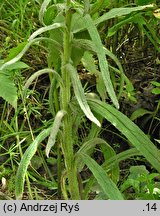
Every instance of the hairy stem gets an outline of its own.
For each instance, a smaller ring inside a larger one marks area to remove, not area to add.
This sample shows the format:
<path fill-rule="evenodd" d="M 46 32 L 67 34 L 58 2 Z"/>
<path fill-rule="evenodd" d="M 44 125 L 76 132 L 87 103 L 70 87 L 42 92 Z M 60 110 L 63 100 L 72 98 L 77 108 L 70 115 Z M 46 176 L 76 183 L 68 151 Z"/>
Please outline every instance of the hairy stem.
<path fill-rule="evenodd" d="M 74 161 L 73 142 L 72 133 L 72 122 L 70 110 L 68 104 L 69 106 L 70 98 L 70 77 L 68 72 L 66 68 L 66 65 L 70 62 L 71 50 L 71 25 L 72 11 L 70 8 L 70 2 L 69 0 L 67 1 L 66 14 L 66 26 L 65 26 L 63 42 L 64 52 L 62 59 L 62 78 L 64 83 L 64 87 L 61 90 L 61 94 L 62 98 L 61 103 L 61 107 L 62 109 L 67 111 L 67 115 L 64 117 L 63 126 L 63 135 L 62 148 L 64 156 L 66 169 L 67 170 L 67 174 L 71 199 L 80 199 L 78 183 L 77 176 L 77 172 L 76 167 Z"/>

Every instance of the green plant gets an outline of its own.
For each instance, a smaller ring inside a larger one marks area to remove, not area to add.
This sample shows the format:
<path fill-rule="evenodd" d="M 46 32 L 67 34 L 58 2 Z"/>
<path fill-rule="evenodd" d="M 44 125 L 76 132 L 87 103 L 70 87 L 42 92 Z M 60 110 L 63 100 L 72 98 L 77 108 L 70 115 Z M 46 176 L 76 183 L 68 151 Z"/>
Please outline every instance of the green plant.
<path fill-rule="evenodd" d="M 133 191 L 126 194 L 127 197 L 128 195 L 128 199 L 139 199 L 143 200 L 147 199 L 151 200 L 160 199 L 160 191 L 159 186 L 160 186 L 158 181 L 156 183 L 156 177 L 158 180 L 159 175 L 159 173 L 149 173 L 145 166 L 131 166 L 129 172 L 130 170 L 130 173 L 127 179 L 121 186 L 121 190 L 123 193 L 126 189 L 127 190 Z"/>
<path fill-rule="evenodd" d="M 142 131 L 126 116 L 117 110 L 119 107 L 118 99 L 123 91 L 123 83 L 128 84 L 129 82 L 123 71 L 122 67 L 115 55 L 114 55 L 103 46 L 97 27 L 101 23 L 112 18 L 124 16 L 136 11 L 148 10 L 152 9 L 152 5 L 129 8 L 115 8 L 103 15 L 95 18 L 94 15 L 102 6 L 103 1 L 99 1 L 92 5 L 86 0 L 83 5 L 78 2 L 68 0 L 64 3 L 50 4 L 50 0 L 46 0 L 42 3 L 39 15 L 40 21 L 44 26 L 33 33 L 27 41 L 21 44 L 15 49 L 11 51 L 13 55 L 3 63 L 0 68 L 1 78 L 3 86 L 0 95 L 17 109 L 17 96 L 15 87 L 12 80 L 12 86 L 14 86 L 14 104 L 11 93 L 6 89 L 7 82 L 5 79 L 11 70 L 18 67 L 20 60 L 32 44 L 38 44 L 48 49 L 48 68 L 43 69 L 36 72 L 28 79 L 23 90 L 22 97 L 24 108 L 26 102 L 29 88 L 34 80 L 44 74 L 49 74 L 50 81 L 49 102 L 49 109 L 53 117 L 53 122 L 51 126 L 44 127 L 36 138 L 33 137 L 33 141 L 29 146 L 23 155 L 22 149 L 20 148 L 22 159 L 19 166 L 16 177 L 16 198 L 21 200 L 23 193 L 25 177 L 28 183 L 28 188 L 30 189 L 27 169 L 41 142 L 49 136 L 46 148 L 46 154 L 48 158 L 52 147 L 57 148 L 58 184 L 58 190 L 61 197 L 61 190 L 64 199 L 87 199 L 94 183 L 96 179 L 108 199 L 125 199 L 117 186 L 119 178 L 119 162 L 131 156 L 142 154 L 152 165 L 160 173 L 160 154 L 156 147 Z M 117 155 L 112 147 L 104 140 L 98 137 L 100 132 L 103 119 L 107 119 L 112 124 L 124 135 L 133 146 L 133 148 Z M 91 92 L 86 94 L 78 76 L 77 67 L 81 60 L 86 69 L 93 72 L 97 78 L 97 94 Z M 119 88 L 115 89 L 112 81 L 106 56 L 109 56 L 115 63 L 118 68 L 113 68 L 115 72 L 120 78 Z M 104 156 L 104 162 L 101 166 L 94 160 L 91 157 L 97 145 L 100 145 Z M 89 123 L 90 122 L 90 129 L 87 135 L 78 143 L 77 136 L 80 125 Z M 90 177 L 85 183 L 79 174 L 85 165 L 90 169 L 94 177 Z M 65 167 L 62 171 L 61 161 L 63 155 Z M 107 104 L 106 99 L 114 104 L 112 105 Z M 45 36 L 40 37 L 41 33 Z M 98 60 L 98 65 L 95 61 Z"/>

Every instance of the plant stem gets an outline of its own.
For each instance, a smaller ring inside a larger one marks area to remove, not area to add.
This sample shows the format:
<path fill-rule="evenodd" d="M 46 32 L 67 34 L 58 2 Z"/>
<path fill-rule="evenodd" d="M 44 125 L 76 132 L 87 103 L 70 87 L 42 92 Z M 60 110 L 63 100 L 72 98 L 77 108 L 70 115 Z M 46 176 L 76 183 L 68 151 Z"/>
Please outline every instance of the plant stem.
<path fill-rule="evenodd" d="M 62 99 L 61 102 L 61 107 L 62 109 L 67 111 L 67 115 L 64 117 L 63 128 L 63 133 L 62 148 L 64 156 L 66 169 L 67 170 L 67 174 L 69 186 L 70 196 L 71 194 L 71 199 L 80 199 L 78 183 L 76 166 L 74 162 L 73 142 L 72 135 L 72 122 L 70 110 L 68 104 L 69 106 L 70 98 L 70 77 L 68 72 L 65 66 L 70 62 L 71 48 L 71 24 L 72 12 L 69 7 L 70 7 L 70 2 L 69 0 L 67 1 L 66 10 L 66 27 L 64 31 L 64 35 L 63 42 L 64 52 L 62 60 L 62 78 L 64 83 L 64 87 L 61 90 Z"/>

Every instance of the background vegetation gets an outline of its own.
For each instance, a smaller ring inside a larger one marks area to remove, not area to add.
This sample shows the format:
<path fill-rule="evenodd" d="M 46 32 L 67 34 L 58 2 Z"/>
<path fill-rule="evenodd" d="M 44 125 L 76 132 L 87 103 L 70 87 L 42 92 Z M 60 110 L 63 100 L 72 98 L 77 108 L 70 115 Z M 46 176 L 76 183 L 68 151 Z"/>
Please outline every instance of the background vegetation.
<path fill-rule="evenodd" d="M 30 0 L 1 0 L 0 11 L 0 159 L 0 176 L 1 184 L 0 199 L 114 199 L 160 199 L 160 154 L 159 150 L 160 138 L 160 54 L 160 15 L 159 2 L 155 0 L 128 0 L 120 1 L 100 0 L 94 1 Z"/>

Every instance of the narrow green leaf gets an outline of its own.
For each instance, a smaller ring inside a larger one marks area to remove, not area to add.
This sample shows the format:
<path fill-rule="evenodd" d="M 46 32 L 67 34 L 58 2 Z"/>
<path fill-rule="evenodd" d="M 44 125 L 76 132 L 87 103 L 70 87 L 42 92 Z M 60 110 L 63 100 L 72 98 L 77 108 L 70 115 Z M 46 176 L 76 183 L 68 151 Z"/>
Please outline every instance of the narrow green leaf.
<path fill-rule="evenodd" d="M 43 21 L 44 15 L 45 12 L 47 7 L 51 1 L 52 0 L 44 0 L 41 6 L 39 13 L 39 19 L 42 24 L 45 25 Z"/>
<path fill-rule="evenodd" d="M 115 8 L 111 9 L 111 10 L 100 17 L 96 20 L 95 21 L 96 26 L 97 24 L 101 24 L 100 23 L 113 18 L 127 15 L 133 12 L 139 11 L 149 8 L 153 8 L 154 5 L 152 4 L 148 5 L 142 6 L 127 8 Z"/>
<path fill-rule="evenodd" d="M 133 122 L 134 120 L 147 114 L 152 114 L 153 112 L 147 110 L 142 108 L 138 108 L 140 109 L 135 110 L 132 114 L 130 118 Z"/>
<path fill-rule="evenodd" d="M 49 128 L 44 130 L 43 130 L 30 145 L 24 154 L 21 161 L 16 175 L 15 186 L 16 199 L 21 199 L 22 197 L 23 192 L 24 188 L 25 177 L 27 170 L 28 167 L 32 158 L 36 152 L 39 144 L 50 134 L 51 130 L 51 128 Z"/>
<path fill-rule="evenodd" d="M 41 70 L 40 70 L 36 72 L 32 75 L 31 76 L 27 81 L 24 86 L 23 93 L 25 96 L 26 91 L 35 79 L 44 74 L 49 73 L 53 73 L 61 86 L 63 86 L 63 82 L 62 79 L 58 73 L 52 69 L 48 68 L 46 68 Z"/>
<path fill-rule="evenodd" d="M 122 161 L 130 158 L 136 156 L 141 155 L 141 153 L 135 148 L 133 148 L 122 152 L 118 154 L 117 154 L 106 161 L 102 164 L 102 168 L 105 170 L 110 170 L 114 168 L 115 164 L 115 162 L 118 163 Z M 89 181 L 88 181 L 84 190 L 84 199 L 87 199 L 88 195 L 88 194 L 91 190 L 91 188 L 92 188 L 95 181 L 94 177 L 91 177 Z"/>
<path fill-rule="evenodd" d="M 67 112 L 63 110 L 59 110 L 61 111 L 58 111 L 55 117 L 51 131 L 48 141 L 47 145 L 46 146 L 46 156 L 49 157 L 49 154 L 52 147 L 54 146 L 56 139 L 57 134 L 61 125 L 61 122 L 63 117 L 66 113 Z"/>
<path fill-rule="evenodd" d="M 153 4 L 149 4 L 149 5 L 135 7 L 131 7 L 121 8 L 123 7 L 118 8 L 114 8 L 110 10 L 111 11 L 105 13 L 101 16 L 98 19 L 94 20 L 94 24 L 97 25 L 103 22 L 113 18 L 124 16 L 129 14 L 133 12 L 139 11 L 149 8 L 153 8 L 154 6 Z M 78 14 L 75 15 L 76 20 L 74 21 L 74 25 L 73 32 L 76 33 L 86 29 L 87 28 L 86 24 L 83 20 L 82 15 Z"/>
<path fill-rule="evenodd" d="M 84 162 L 88 167 L 91 171 L 99 184 L 102 188 L 104 192 L 110 200 L 122 200 L 124 199 L 121 193 L 114 182 L 112 181 L 101 166 L 97 164 L 94 160 L 87 155 L 85 154 L 81 154 L 81 157 Z"/>
<path fill-rule="evenodd" d="M 29 67 L 26 63 L 19 61 L 17 62 L 16 62 L 13 64 L 8 66 L 7 69 L 7 70 L 12 71 L 10 70 L 22 69 L 29 68 Z"/>
<path fill-rule="evenodd" d="M 41 38 L 36 38 L 28 42 L 20 52 L 12 59 L 2 64 L 0 64 L 0 70 L 8 69 L 7 68 L 11 65 L 15 63 L 21 59 L 23 55 L 27 52 L 31 45 L 32 45 L 37 42 L 44 41 L 42 40 L 47 41 L 48 41 L 54 44 L 56 49 L 61 49 L 61 46 L 55 41 L 51 39 L 44 37 L 39 37 Z"/>
<path fill-rule="evenodd" d="M 76 70 L 71 64 L 67 64 L 66 67 L 67 70 L 70 74 L 72 82 L 73 88 L 74 88 L 75 96 L 81 108 L 88 119 L 89 119 L 93 122 L 98 126 L 100 127 L 101 125 L 100 123 L 96 118 L 91 111 L 86 99 L 84 91 L 80 81 L 79 78 L 78 74 Z"/>
<path fill-rule="evenodd" d="M 20 53 L 24 48 L 28 42 L 26 40 L 25 42 L 19 43 L 17 46 L 10 49 L 9 54 L 5 60 L 5 62 L 8 62 L 9 61 L 18 55 L 18 53 Z"/>
<path fill-rule="evenodd" d="M 89 13 L 90 7 L 90 0 L 84 0 L 84 15 L 88 13 Z"/>
<path fill-rule="evenodd" d="M 119 91 L 118 98 L 120 98 L 123 91 L 124 83 L 125 81 L 126 85 L 126 89 L 131 88 L 131 86 L 133 90 L 133 86 L 129 80 L 124 73 L 122 66 L 120 62 L 116 56 L 110 51 L 107 48 L 103 47 L 104 50 L 106 55 L 110 57 L 115 63 L 118 67 L 118 69 L 116 69 L 120 75 L 121 76 L 120 81 L 120 86 Z M 88 50 L 89 51 L 93 54 L 96 54 L 96 49 L 94 44 L 91 40 L 83 39 L 74 39 L 73 41 L 74 47 L 83 48 L 84 50 Z M 100 88 L 105 89 L 103 88 L 105 87 L 100 87 L 100 86 L 102 82 L 100 81 L 98 88 Z M 99 90 L 101 91 L 100 89 L 98 90 L 99 89 L 97 89 L 99 93 Z M 82 57 L 82 61 L 83 63 L 83 59 Z M 103 91 L 104 93 L 105 91 L 103 89 Z M 110 64 L 109 66 L 111 67 Z M 104 86 L 104 83 L 103 84 Z"/>
<path fill-rule="evenodd" d="M 116 156 L 113 156 L 103 163 L 102 166 L 105 170 L 112 169 L 113 169 L 114 165 L 115 167 L 115 162 L 118 163 L 125 160 L 135 156 L 140 156 L 143 154 L 141 153 L 135 148 L 131 148 L 131 149 L 126 150 L 120 153 L 115 155 Z"/>
<path fill-rule="evenodd" d="M 128 139 L 140 152 L 152 165 L 152 166 L 160 172 L 160 152 L 156 147 L 150 140 L 147 135 L 145 135 L 143 131 L 126 116 L 122 113 L 120 112 L 110 105 L 95 99 L 89 99 L 89 103 L 92 109 L 100 115 L 105 118 L 115 126 L 121 133 L 125 135 Z"/>
<path fill-rule="evenodd" d="M 79 172 L 81 171 L 84 165 L 83 161 L 81 159 L 81 154 L 84 154 L 91 155 L 92 152 L 96 145 L 100 145 L 100 146 L 102 150 L 103 156 L 104 154 L 105 161 L 107 161 L 111 158 L 116 155 L 116 154 L 113 148 L 104 140 L 100 138 L 94 138 L 90 140 L 89 140 L 83 144 L 82 145 L 80 149 L 78 151 L 75 156 L 77 164 L 77 165 Z M 116 183 L 119 178 L 119 166 L 117 161 L 115 161 L 114 165 L 111 170 L 110 168 L 110 173 L 112 177 L 112 180 Z"/>
<path fill-rule="evenodd" d="M 0 74 L 0 97 L 1 97 L 5 100 L 15 108 L 16 108 L 17 104 L 17 89 L 15 85 L 13 80 L 12 80 L 7 76 L 1 73 Z"/>
<path fill-rule="evenodd" d="M 120 173 L 119 163 L 116 161 L 115 160 L 114 167 L 113 165 L 112 169 L 106 170 L 108 174 L 115 184 L 116 183 L 119 181 Z M 116 153 L 114 149 L 108 144 L 104 144 L 106 145 L 101 145 L 100 147 L 102 152 L 104 156 L 104 159 L 106 162 L 111 158 L 116 155 Z"/>
<path fill-rule="evenodd" d="M 84 22 L 86 22 L 86 25 L 91 38 L 95 46 L 96 52 L 99 60 L 100 70 L 101 68 L 102 77 L 108 93 L 113 103 L 116 107 L 117 108 L 119 108 L 119 104 L 113 88 L 112 82 L 111 82 L 109 70 L 108 65 L 105 54 L 105 50 L 103 49 L 103 45 L 100 38 L 99 34 L 91 17 L 87 14 L 84 18 Z"/>
<path fill-rule="evenodd" d="M 47 31 L 48 31 L 62 27 L 64 27 L 64 24 L 62 23 L 54 23 L 54 24 L 43 27 L 42 27 L 34 32 L 30 37 L 28 40 L 31 41 L 32 40 L 39 35 Z"/>
<path fill-rule="evenodd" d="M 82 145 L 81 147 L 76 154 L 76 157 L 78 157 L 78 155 L 82 153 L 83 154 L 87 154 L 89 150 L 93 148 L 98 144 L 107 144 L 108 145 L 105 140 L 104 140 L 100 138 L 95 138 L 93 139 L 92 139 L 88 141 L 83 144 Z"/>
<path fill-rule="evenodd" d="M 75 156 L 77 164 L 77 167 L 79 171 L 81 171 L 84 165 L 84 164 L 81 159 L 80 155 L 82 154 L 86 154 L 90 155 L 90 154 L 95 147 L 96 145 L 101 144 L 106 144 L 108 145 L 105 140 L 104 140 L 100 138 L 94 138 L 90 140 L 89 140 L 83 144 L 82 145 L 80 149 L 78 151 Z"/>

